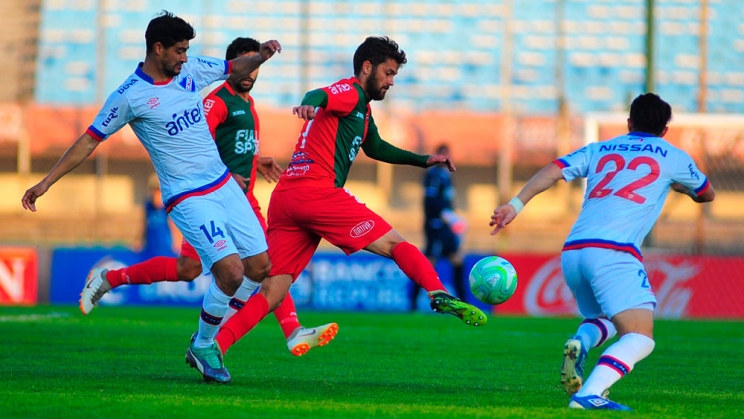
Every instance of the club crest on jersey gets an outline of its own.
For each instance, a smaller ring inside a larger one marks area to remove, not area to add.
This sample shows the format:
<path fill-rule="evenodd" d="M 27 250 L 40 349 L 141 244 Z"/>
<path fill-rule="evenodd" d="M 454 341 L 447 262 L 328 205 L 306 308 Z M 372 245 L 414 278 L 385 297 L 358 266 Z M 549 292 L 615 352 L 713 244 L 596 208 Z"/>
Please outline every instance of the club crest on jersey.
<path fill-rule="evenodd" d="M 174 136 L 182 132 L 201 121 L 202 117 L 198 107 L 190 110 L 186 110 L 181 114 L 174 113 L 172 116 L 172 121 L 166 123 L 165 127 L 169 135 Z"/>
<path fill-rule="evenodd" d="M 195 92 L 196 88 L 195 84 L 191 75 L 187 75 L 185 78 L 181 79 L 179 83 L 184 89 L 188 91 Z"/>

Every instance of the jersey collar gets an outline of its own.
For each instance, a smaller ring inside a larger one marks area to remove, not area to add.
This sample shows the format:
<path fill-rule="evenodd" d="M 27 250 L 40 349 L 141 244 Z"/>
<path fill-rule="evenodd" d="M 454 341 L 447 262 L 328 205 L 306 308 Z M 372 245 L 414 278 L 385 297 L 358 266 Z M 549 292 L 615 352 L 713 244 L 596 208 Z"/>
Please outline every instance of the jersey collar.
<path fill-rule="evenodd" d="M 142 70 L 143 62 L 140 62 L 138 65 L 136 71 L 135 69 L 135 74 L 142 79 L 147 82 L 154 85 L 165 85 L 169 83 L 173 80 L 173 77 L 169 78 L 169 79 L 164 81 L 156 82 L 148 75 Z"/>
<path fill-rule="evenodd" d="M 642 137 L 657 137 L 657 135 L 645 132 L 636 131 L 632 131 L 627 134 L 631 136 Z"/>
<path fill-rule="evenodd" d="M 356 76 L 353 76 L 346 80 L 353 85 L 354 84 L 355 84 L 359 85 L 362 89 L 362 91 L 364 94 L 365 99 L 367 103 L 371 102 L 371 100 L 364 89 L 359 80 Z"/>
<path fill-rule="evenodd" d="M 239 97 L 230 83 L 226 80 L 223 84 L 225 88 L 232 96 Z M 250 102 L 252 101 L 252 97 L 249 93 L 248 98 L 248 102 Z"/>

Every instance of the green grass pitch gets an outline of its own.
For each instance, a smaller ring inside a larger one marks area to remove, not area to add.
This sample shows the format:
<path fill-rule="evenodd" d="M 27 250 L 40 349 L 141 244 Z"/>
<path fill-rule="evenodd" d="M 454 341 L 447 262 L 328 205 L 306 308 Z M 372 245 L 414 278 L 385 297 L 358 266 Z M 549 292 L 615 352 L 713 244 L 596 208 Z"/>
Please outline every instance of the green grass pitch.
<path fill-rule="evenodd" d="M 577 319 L 546 319 L 492 316 L 484 328 L 467 327 L 452 316 L 417 314 L 302 312 L 299 317 L 306 327 L 334 321 L 340 325 L 339 334 L 333 342 L 302 357 L 292 357 L 273 315 L 229 351 L 225 360 L 234 380 L 226 385 L 203 383 L 198 372 L 183 362 L 188 341 L 197 324 L 198 309 L 138 308 L 98 308 L 85 318 L 72 306 L 45 306 L 32 308 L 0 307 L 0 418 L 220 418 L 224 417 L 329 418 L 387 417 L 392 418 L 584 418 L 609 417 L 658 418 L 744 418 L 744 322 L 658 321 L 655 352 L 612 388 L 611 399 L 635 408 L 634 412 L 593 412 L 568 410 L 566 396 L 558 384 L 562 345 L 578 324 Z M 594 365 L 601 351 L 590 352 L 588 367 Z"/>

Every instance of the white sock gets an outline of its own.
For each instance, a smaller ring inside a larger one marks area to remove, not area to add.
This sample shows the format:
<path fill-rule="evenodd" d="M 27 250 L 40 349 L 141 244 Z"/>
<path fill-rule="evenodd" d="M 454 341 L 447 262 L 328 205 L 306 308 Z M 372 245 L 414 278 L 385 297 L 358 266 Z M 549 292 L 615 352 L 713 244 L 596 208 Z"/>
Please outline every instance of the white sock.
<path fill-rule="evenodd" d="M 214 280 L 213 280 L 209 288 L 204 296 L 197 337 L 194 343 L 194 348 L 205 348 L 211 346 L 218 331 L 223 317 L 228 310 L 228 305 L 232 297 L 228 296 L 221 291 Z"/>
<path fill-rule="evenodd" d="M 261 284 L 253 281 L 244 275 L 243 281 L 233 297 L 229 303 L 228 309 L 222 320 L 221 325 L 224 325 L 236 312 L 242 308 L 250 297 Z"/>
<path fill-rule="evenodd" d="M 621 378 L 631 371 L 635 364 L 649 355 L 653 350 L 655 346 L 654 340 L 638 333 L 629 333 L 620 338 L 617 342 L 607 348 L 600 358 L 597 365 L 592 372 L 580 390 L 576 395 L 582 397 L 593 395 L 600 395 Z"/>
<path fill-rule="evenodd" d="M 605 342 L 613 338 L 616 334 L 616 329 L 610 320 L 603 318 L 598 318 L 596 319 L 586 319 L 579 327 L 575 336 L 579 338 L 586 349 L 588 350 L 592 348 L 600 346 Z"/>

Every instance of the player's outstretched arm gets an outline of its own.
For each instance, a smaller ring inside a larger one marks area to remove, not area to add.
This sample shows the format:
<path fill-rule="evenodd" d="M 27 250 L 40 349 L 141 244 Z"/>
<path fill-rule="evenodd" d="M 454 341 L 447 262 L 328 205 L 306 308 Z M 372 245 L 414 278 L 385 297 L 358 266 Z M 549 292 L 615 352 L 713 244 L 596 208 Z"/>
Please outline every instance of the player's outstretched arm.
<path fill-rule="evenodd" d="M 558 181 L 563 179 L 562 169 L 554 163 L 551 163 L 544 167 L 530 179 L 517 196 L 508 203 L 500 206 L 496 208 L 491 216 L 490 226 L 494 228 L 490 234 L 494 235 L 515 219 L 526 203 L 530 201 L 533 197 L 553 186 Z"/>
<path fill-rule="evenodd" d="M 713 187 L 709 184 L 708 188 L 700 195 L 696 194 L 685 186 L 677 182 L 672 182 L 671 188 L 675 191 L 682 194 L 687 195 L 694 201 L 698 203 L 702 203 L 709 202 L 713 201 L 715 197 L 715 191 Z"/>
<path fill-rule="evenodd" d="M 25 192 L 22 198 L 22 204 L 24 208 L 33 212 L 36 212 L 35 202 L 41 196 L 55 183 L 66 174 L 78 166 L 93 152 L 100 142 L 88 134 L 85 133 L 72 144 L 46 176 L 37 184 Z"/>
<path fill-rule="evenodd" d="M 239 79 L 249 75 L 262 64 L 273 56 L 277 52 L 281 53 L 281 46 L 279 42 L 275 40 L 270 40 L 261 44 L 259 53 L 251 56 L 244 56 L 238 57 L 232 60 L 232 72 L 231 76 Z"/>

